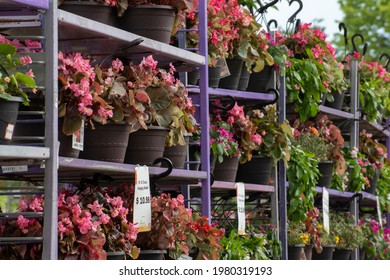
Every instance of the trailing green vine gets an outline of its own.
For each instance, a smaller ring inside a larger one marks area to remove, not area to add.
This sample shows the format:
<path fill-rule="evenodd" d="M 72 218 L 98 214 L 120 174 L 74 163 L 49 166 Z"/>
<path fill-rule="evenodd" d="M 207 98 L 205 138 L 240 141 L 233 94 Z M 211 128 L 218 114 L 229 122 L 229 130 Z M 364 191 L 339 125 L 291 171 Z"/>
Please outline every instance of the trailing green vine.
<path fill-rule="evenodd" d="M 314 201 L 316 193 L 316 187 L 319 175 L 318 165 L 318 161 L 313 154 L 310 154 L 305 151 L 298 145 L 292 145 L 290 150 L 291 154 L 290 161 L 288 162 L 287 177 L 289 184 L 288 193 L 289 197 L 288 218 L 292 221 L 302 221 L 306 218 L 306 214 L 309 210 L 314 208 Z"/>

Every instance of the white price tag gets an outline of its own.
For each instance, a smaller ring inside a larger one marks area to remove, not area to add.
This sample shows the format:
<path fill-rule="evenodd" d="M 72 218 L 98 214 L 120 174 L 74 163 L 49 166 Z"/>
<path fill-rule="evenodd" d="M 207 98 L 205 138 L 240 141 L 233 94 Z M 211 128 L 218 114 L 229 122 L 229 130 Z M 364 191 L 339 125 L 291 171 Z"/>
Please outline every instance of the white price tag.
<path fill-rule="evenodd" d="M 323 214 L 323 227 L 325 231 L 329 234 L 330 233 L 329 216 L 329 193 L 326 188 L 323 188 L 322 198 Z"/>
<path fill-rule="evenodd" d="M 3 166 L 1 167 L 2 171 L 2 173 L 12 173 L 23 172 L 27 172 L 28 170 L 28 166 L 26 165 L 22 165 L 24 166 Z"/>
<path fill-rule="evenodd" d="M 177 259 L 180 260 L 192 260 L 193 258 L 187 255 L 183 254 Z"/>
<path fill-rule="evenodd" d="M 5 133 L 4 139 L 8 140 L 12 140 L 13 136 L 14 128 L 14 124 L 8 124 L 6 128 Z"/>
<path fill-rule="evenodd" d="M 238 234 L 241 235 L 245 235 L 245 228 L 246 224 L 245 217 L 245 185 L 242 183 L 236 183 L 237 203 L 238 224 Z"/>
<path fill-rule="evenodd" d="M 135 166 L 135 188 L 134 201 L 133 222 L 139 228 L 139 232 L 151 231 L 151 198 L 150 189 L 149 170 L 147 166 Z"/>
<path fill-rule="evenodd" d="M 72 136 L 72 148 L 75 149 L 82 151 L 83 151 L 84 139 L 84 120 L 82 120 L 82 123 L 79 131 L 75 132 Z"/>
<path fill-rule="evenodd" d="M 382 215 L 380 204 L 379 198 L 378 195 L 376 200 L 377 202 L 377 212 L 380 226 L 383 228 Z"/>

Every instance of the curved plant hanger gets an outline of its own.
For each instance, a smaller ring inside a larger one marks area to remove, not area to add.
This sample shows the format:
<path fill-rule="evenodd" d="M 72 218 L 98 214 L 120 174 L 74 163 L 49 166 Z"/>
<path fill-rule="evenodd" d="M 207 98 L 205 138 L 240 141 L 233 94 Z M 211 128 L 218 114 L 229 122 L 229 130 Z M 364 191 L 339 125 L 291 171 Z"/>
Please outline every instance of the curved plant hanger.
<path fill-rule="evenodd" d="M 390 61 L 390 56 L 386 53 L 382 53 L 379 58 L 380 63 L 383 59 L 384 58 L 386 58 L 386 60 L 384 64 L 383 65 L 387 71 L 388 69 L 388 68 Z"/>
<path fill-rule="evenodd" d="M 362 42 L 363 43 L 364 43 L 362 51 L 362 58 L 365 55 L 368 49 L 368 45 L 369 44 L 365 43 L 364 37 L 361 34 L 357 33 L 358 34 L 354 34 L 351 39 L 353 48 L 354 53 L 355 52 L 359 52 L 358 50 L 355 42 L 356 38 L 360 38 Z"/>
<path fill-rule="evenodd" d="M 289 2 L 289 6 L 293 5 L 292 4 L 292 3 L 297 2 L 299 5 L 298 9 L 288 18 L 286 26 L 286 30 L 287 34 L 291 32 L 290 31 L 294 30 L 295 34 L 298 30 L 299 31 L 300 26 L 300 22 L 299 18 L 298 21 L 296 18 L 297 16 L 303 8 L 303 4 L 301 0 L 290 0 Z M 295 21 L 295 25 L 294 23 Z"/>
<path fill-rule="evenodd" d="M 260 8 L 256 11 L 260 18 L 259 22 L 263 23 L 267 28 L 268 32 L 270 32 L 269 25 L 265 15 L 268 8 L 269 8 L 277 4 L 279 0 L 274 0 L 266 4 L 262 4 L 260 0 L 256 0 L 257 3 L 259 4 Z M 277 22 L 276 25 L 277 27 Z"/>

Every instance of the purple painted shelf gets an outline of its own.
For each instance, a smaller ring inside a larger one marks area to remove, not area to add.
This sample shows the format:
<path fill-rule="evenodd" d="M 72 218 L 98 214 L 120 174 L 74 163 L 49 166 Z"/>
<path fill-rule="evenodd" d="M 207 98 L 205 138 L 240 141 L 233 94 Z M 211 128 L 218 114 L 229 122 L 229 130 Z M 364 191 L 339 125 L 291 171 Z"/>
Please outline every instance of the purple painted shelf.
<path fill-rule="evenodd" d="M 390 137 L 390 132 L 386 127 L 385 129 L 382 125 L 373 123 L 369 123 L 369 122 L 365 120 L 360 122 L 360 130 L 364 129 L 368 132 L 372 133 L 374 137 L 384 139 Z"/>
<path fill-rule="evenodd" d="M 338 118 L 347 119 L 353 119 L 353 114 L 352 114 L 348 112 L 338 110 L 328 107 L 321 105 L 319 107 L 320 112 L 325 113 L 332 119 Z"/>
<path fill-rule="evenodd" d="M 348 192 L 344 192 L 332 189 L 327 189 L 328 193 L 329 191 L 329 196 L 333 197 L 350 198 L 354 195 L 354 193 Z M 323 190 L 323 188 L 321 187 L 316 187 L 316 192 L 322 194 Z"/>
<path fill-rule="evenodd" d="M 264 185 L 254 184 L 244 183 L 246 192 L 247 191 L 266 192 L 270 193 L 275 192 L 275 187 L 271 185 Z M 235 186 L 236 182 L 215 181 L 214 181 L 213 185 L 212 185 L 211 189 L 217 189 L 222 190 L 220 189 L 229 190 L 236 190 Z M 191 187 L 202 187 L 200 186 L 202 185 L 199 184 L 195 185 L 191 185 Z"/>
<path fill-rule="evenodd" d="M 68 180 L 78 180 L 82 177 L 88 177 L 93 175 L 93 173 L 102 173 L 111 176 L 115 179 L 124 180 L 131 178 L 134 178 L 134 174 L 136 165 L 119 163 L 96 161 L 92 160 L 61 157 L 59 159 L 59 178 Z M 197 171 L 178 169 L 173 169 L 172 173 L 166 178 L 160 180 L 159 182 L 168 184 L 193 183 L 197 183 L 199 180 L 207 178 L 207 173 L 202 171 Z M 158 175 L 166 170 L 166 168 L 158 167 L 149 167 L 149 172 L 150 176 Z"/>
<path fill-rule="evenodd" d="M 217 88 L 209 88 L 209 95 L 212 96 L 231 96 L 235 98 L 242 99 L 248 99 L 256 101 L 256 100 L 269 101 L 274 99 L 274 96 L 271 92 L 270 94 L 266 93 L 251 92 L 232 90 Z M 195 86 L 188 86 L 188 90 L 193 93 L 200 93 L 200 91 L 199 87 Z"/>
<path fill-rule="evenodd" d="M 49 1 L 47 0 L 2 0 L 0 4 L 0 6 L 4 6 L 9 7 L 9 6 L 28 7 L 42 9 L 48 10 L 49 8 Z"/>

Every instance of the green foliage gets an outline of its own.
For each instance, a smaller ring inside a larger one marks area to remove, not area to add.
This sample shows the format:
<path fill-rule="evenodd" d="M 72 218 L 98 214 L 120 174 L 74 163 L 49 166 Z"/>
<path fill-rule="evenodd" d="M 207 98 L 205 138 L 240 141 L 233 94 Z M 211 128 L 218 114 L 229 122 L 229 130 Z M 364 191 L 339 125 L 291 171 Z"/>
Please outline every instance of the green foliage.
<path fill-rule="evenodd" d="M 322 83 L 321 78 L 319 74 L 323 69 L 320 68 L 324 67 L 315 60 L 301 60 L 303 59 L 290 58 L 291 66 L 286 68 L 286 85 L 288 92 L 287 96 L 289 101 L 294 103 L 296 112 L 298 112 L 300 120 L 304 121 L 311 117 L 316 116 L 319 111 L 319 104 L 321 100 L 321 93 L 326 91 L 326 89 Z"/>
<path fill-rule="evenodd" d="M 36 85 L 34 79 L 28 75 L 17 71 L 18 67 L 22 66 L 23 64 L 21 60 L 15 56 L 17 52 L 16 47 L 10 44 L 2 43 L 0 45 L 0 99 L 7 100 L 11 100 L 13 96 L 17 96 L 23 98 L 23 105 L 29 105 L 29 100 L 27 95 L 25 91 L 20 87 L 23 85 L 31 89 L 35 90 Z"/>
<path fill-rule="evenodd" d="M 224 236 L 221 240 L 222 250 L 221 254 L 221 259 L 226 260 L 268 260 L 266 249 L 264 245 L 266 241 L 265 237 L 261 235 L 251 232 L 246 235 L 238 235 L 236 230 L 232 230 L 228 237 Z"/>
<path fill-rule="evenodd" d="M 381 171 L 381 175 L 378 181 L 376 190 L 376 194 L 379 198 L 380 205 L 383 212 L 389 212 L 390 210 L 390 165 L 386 164 Z"/>
<path fill-rule="evenodd" d="M 298 137 L 293 140 L 294 145 L 300 145 L 304 150 L 310 154 L 316 155 L 315 156 L 315 158 L 320 162 L 331 160 L 334 147 L 334 145 L 330 143 L 327 143 L 326 139 L 318 136 L 311 133 L 307 134 L 308 133 L 301 133 Z"/>
<path fill-rule="evenodd" d="M 334 236 L 335 242 L 336 247 L 342 249 L 352 249 L 360 247 L 363 241 L 363 233 L 360 227 L 355 225 L 354 221 L 354 217 L 348 213 L 341 214 L 335 214 L 331 215 L 331 220 L 330 224 L 331 228 L 331 231 Z"/>
<path fill-rule="evenodd" d="M 290 149 L 291 155 L 287 170 L 287 178 L 289 183 L 288 194 L 290 199 L 288 209 L 288 218 L 294 222 L 305 220 L 306 214 L 309 210 L 314 208 L 314 201 L 316 193 L 316 187 L 319 175 L 318 166 L 318 159 L 316 159 L 314 154 L 311 154 L 302 149 L 302 147 L 298 145 L 292 145 Z"/>
<path fill-rule="evenodd" d="M 300 221 L 299 222 L 295 222 L 289 221 L 288 224 L 288 229 L 287 233 L 288 239 L 288 245 L 290 246 L 302 244 L 307 244 L 309 240 L 309 236 L 305 232 L 306 228 L 304 223 Z"/>

